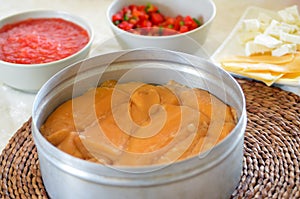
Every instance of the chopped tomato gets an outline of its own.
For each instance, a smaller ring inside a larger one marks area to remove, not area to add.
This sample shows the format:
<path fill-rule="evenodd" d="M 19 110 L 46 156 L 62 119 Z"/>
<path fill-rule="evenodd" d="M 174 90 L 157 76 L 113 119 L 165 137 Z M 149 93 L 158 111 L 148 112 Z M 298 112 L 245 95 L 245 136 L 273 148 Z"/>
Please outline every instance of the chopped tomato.
<path fill-rule="evenodd" d="M 150 4 L 147 4 L 146 8 L 145 8 L 147 13 L 156 12 L 158 11 L 158 9 L 155 5 L 148 3 Z"/>
<path fill-rule="evenodd" d="M 152 25 L 151 21 L 147 20 L 143 20 L 142 22 L 141 20 L 140 27 L 141 28 L 148 27 L 152 27 Z"/>
<path fill-rule="evenodd" d="M 134 18 L 132 18 L 127 21 L 134 26 L 136 26 L 138 22 L 138 19 Z"/>
<path fill-rule="evenodd" d="M 182 33 L 189 31 L 188 26 L 184 25 L 183 24 L 180 28 L 179 32 Z"/>
<path fill-rule="evenodd" d="M 114 16 L 113 14 L 112 20 L 115 24 L 116 21 L 121 21 L 123 18 L 123 14 L 120 12 L 116 13 Z"/>
<path fill-rule="evenodd" d="M 147 35 L 158 36 L 172 35 L 174 34 L 187 32 L 196 28 L 202 25 L 200 21 L 190 16 L 186 16 L 178 15 L 175 17 L 166 16 L 159 11 L 158 7 L 152 4 L 142 5 L 138 5 L 133 4 L 123 7 L 122 9 L 112 16 L 112 20 L 114 24 L 125 31 L 129 31 L 135 34 Z"/>
<path fill-rule="evenodd" d="M 120 28 L 127 31 L 131 29 L 132 29 L 133 25 L 134 24 L 131 24 L 127 21 L 123 21 L 117 26 Z"/>
<path fill-rule="evenodd" d="M 167 17 L 166 20 L 167 21 L 165 21 L 167 26 L 172 25 L 174 26 L 175 22 L 175 18 L 169 17 Z"/>
<path fill-rule="evenodd" d="M 164 21 L 164 16 L 162 14 L 158 13 L 151 13 L 151 19 L 153 24 L 158 25 Z"/>

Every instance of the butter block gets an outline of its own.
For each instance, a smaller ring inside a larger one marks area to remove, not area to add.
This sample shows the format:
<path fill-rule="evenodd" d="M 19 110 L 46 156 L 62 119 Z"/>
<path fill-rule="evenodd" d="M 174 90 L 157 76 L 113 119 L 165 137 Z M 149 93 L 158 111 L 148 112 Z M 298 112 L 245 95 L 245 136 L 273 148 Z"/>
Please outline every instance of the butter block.
<path fill-rule="evenodd" d="M 278 13 L 281 18 L 284 22 L 290 23 L 294 24 L 292 23 L 296 23 L 297 19 L 289 12 L 286 10 L 282 10 L 278 11 Z"/>
<path fill-rule="evenodd" d="M 261 35 L 256 36 L 254 40 L 255 45 L 256 44 L 259 44 L 267 47 L 268 48 L 275 48 L 279 47 L 282 43 L 283 42 L 269 35 L 263 34 L 259 34 Z"/>
<path fill-rule="evenodd" d="M 294 6 L 291 6 L 284 9 L 293 16 L 296 20 L 300 18 L 298 10 L 298 6 L 296 5 L 292 5 Z"/>
<path fill-rule="evenodd" d="M 273 19 L 268 27 L 265 29 L 264 34 L 271 35 L 277 37 L 281 36 L 280 35 L 279 26 L 280 26 L 280 22 L 276 20 Z"/>
<path fill-rule="evenodd" d="M 257 35 L 261 34 L 261 33 L 257 31 L 258 32 L 253 32 L 254 31 L 250 32 L 243 32 L 240 34 L 239 35 L 239 39 L 240 43 L 244 44 L 251 40 L 255 40 L 254 39 Z"/>
<path fill-rule="evenodd" d="M 280 32 L 280 40 L 282 41 L 296 44 L 300 44 L 300 35 L 291 34 L 283 32 Z"/>
<path fill-rule="evenodd" d="M 266 24 L 270 24 L 272 20 L 272 19 L 273 18 L 268 15 L 264 13 L 259 13 L 258 19 L 260 23 Z"/>
<path fill-rule="evenodd" d="M 292 53 L 296 53 L 297 51 L 297 45 L 295 44 L 285 44 L 276 49 L 271 52 L 272 56 L 281 56 Z"/>
<path fill-rule="evenodd" d="M 248 43 L 247 41 L 245 48 L 245 52 L 246 56 L 248 56 L 256 54 L 263 54 L 267 52 L 271 52 L 271 49 L 263 45 L 252 42 L 254 41 L 249 41 Z"/>
<path fill-rule="evenodd" d="M 245 19 L 243 22 L 243 26 L 245 31 L 250 31 L 251 33 L 251 31 L 255 32 L 259 31 L 260 27 L 260 22 L 256 19 Z"/>

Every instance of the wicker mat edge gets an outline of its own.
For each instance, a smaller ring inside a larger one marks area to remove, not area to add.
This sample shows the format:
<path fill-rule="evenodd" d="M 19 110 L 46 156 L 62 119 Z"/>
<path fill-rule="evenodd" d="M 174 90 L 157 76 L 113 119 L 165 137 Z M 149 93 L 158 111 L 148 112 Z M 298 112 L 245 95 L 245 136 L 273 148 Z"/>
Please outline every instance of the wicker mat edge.
<path fill-rule="evenodd" d="M 248 80 L 244 80 L 238 79 L 246 97 L 248 121 L 245 134 L 243 168 L 241 179 L 239 184 L 231 197 L 236 198 L 300 198 L 300 97 L 292 93 L 273 87 L 268 87 L 261 83 Z M 13 135 L 0 157 L 0 198 L 48 198 L 47 193 L 43 185 L 39 168 L 39 163 L 36 148 L 31 133 L 31 118 Z"/>

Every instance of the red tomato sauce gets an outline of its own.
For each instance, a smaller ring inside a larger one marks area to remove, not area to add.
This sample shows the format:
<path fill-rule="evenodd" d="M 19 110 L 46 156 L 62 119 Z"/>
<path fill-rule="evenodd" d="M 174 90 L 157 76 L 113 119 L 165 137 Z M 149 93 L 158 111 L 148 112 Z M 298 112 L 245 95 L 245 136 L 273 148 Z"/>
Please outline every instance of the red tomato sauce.
<path fill-rule="evenodd" d="M 77 52 L 85 46 L 89 41 L 89 37 L 88 32 L 81 27 L 73 23 L 60 18 L 39 18 L 35 19 L 29 19 L 3 26 L 0 30 L 0 59 L 7 62 L 22 64 L 38 64 L 51 62 L 65 58 Z"/>

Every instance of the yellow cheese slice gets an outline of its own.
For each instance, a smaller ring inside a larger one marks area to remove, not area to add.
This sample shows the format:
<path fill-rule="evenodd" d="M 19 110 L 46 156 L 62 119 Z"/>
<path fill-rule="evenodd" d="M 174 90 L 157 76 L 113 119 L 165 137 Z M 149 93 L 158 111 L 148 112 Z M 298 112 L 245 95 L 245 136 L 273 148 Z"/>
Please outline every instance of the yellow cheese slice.
<path fill-rule="evenodd" d="M 300 73 L 300 55 L 299 53 L 295 54 L 297 55 L 293 61 L 282 65 L 282 67 L 286 69 L 286 71 L 285 69 L 286 73 Z"/>
<path fill-rule="evenodd" d="M 282 83 L 286 84 L 299 85 L 300 87 L 300 73 L 291 73 L 287 74 L 284 74 L 279 80 L 278 79 L 276 83 Z"/>
<path fill-rule="evenodd" d="M 253 63 L 260 63 L 277 64 L 282 64 L 291 62 L 294 60 L 295 56 L 299 56 L 299 53 L 295 54 L 287 54 L 283 56 L 277 57 L 279 56 L 272 56 L 269 52 L 269 54 L 260 55 L 244 56 L 236 56 L 229 58 L 222 59 L 221 62 L 234 62 L 238 63 L 242 62 Z"/>
<path fill-rule="evenodd" d="M 242 56 L 238 56 L 234 59 L 226 60 L 221 61 L 221 63 L 224 67 L 225 69 L 234 70 L 243 70 L 244 72 L 249 71 L 249 72 L 260 71 L 265 71 L 285 73 L 300 73 L 300 53 L 296 53 L 293 57 L 294 57 L 291 61 L 283 63 L 279 63 L 280 58 L 281 59 L 287 61 L 286 56 L 278 57 L 262 55 L 259 59 L 258 57 L 260 56 L 248 56 L 250 57 Z M 277 60 L 277 63 L 274 61 Z"/>
<path fill-rule="evenodd" d="M 300 80 L 300 72 L 298 73 L 288 73 L 283 75 L 282 78 L 288 79 L 292 79 L 297 78 L 298 79 L 299 78 Z"/>
<path fill-rule="evenodd" d="M 230 71 L 243 72 L 272 72 L 283 73 L 287 73 L 286 68 L 281 65 L 268 64 L 264 63 L 251 63 L 237 62 L 239 63 L 231 62 L 223 62 L 221 63 L 223 67 L 223 68 Z"/>
<path fill-rule="evenodd" d="M 280 73 L 275 73 L 267 72 L 263 73 L 259 72 L 243 72 L 239 71 L 241 72 L 235 73 L 249 78 L 250 78 L 264 82 L 266 85 L 270 86 L 274 83 L 278 81 L 284 74 Z"/>

